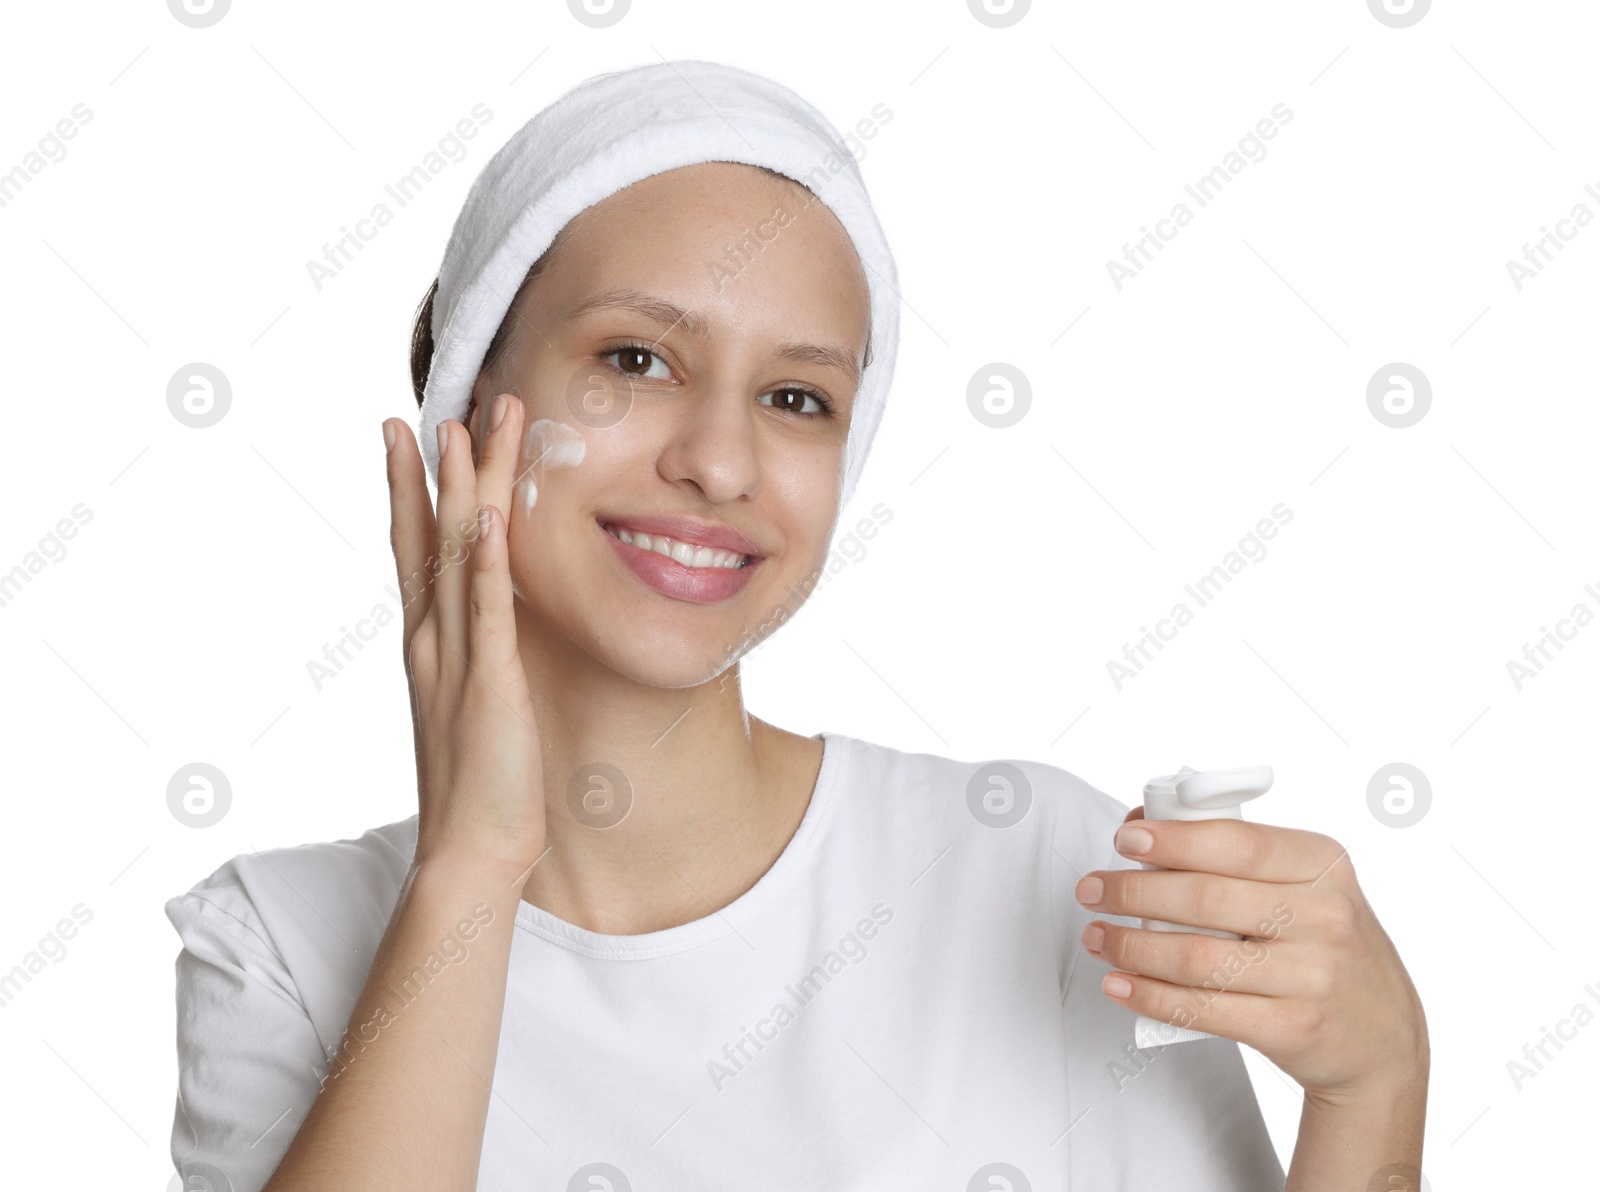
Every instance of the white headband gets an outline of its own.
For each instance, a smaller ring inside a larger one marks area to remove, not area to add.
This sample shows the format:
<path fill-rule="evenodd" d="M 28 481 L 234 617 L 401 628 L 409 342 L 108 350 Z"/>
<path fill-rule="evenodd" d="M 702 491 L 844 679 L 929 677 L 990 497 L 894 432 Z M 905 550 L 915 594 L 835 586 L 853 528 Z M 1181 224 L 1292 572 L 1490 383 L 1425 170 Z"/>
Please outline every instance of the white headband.
<path fill-rule="evenodd" d="M 464 418 L 488 347 L 528 270 L 573 216 L 625 187 L 659 172 L 708 161 L 729 161 L 768 167 L 808 186 L 838 219 L 851 238 L 869 284 L 871 315 L 871 357 L 856 392 L 846 448 L 840 507 L 849 501 L 883 411 L 898 346 L 899 304 L 896 268 L 852 152 L 822 114 L 788 88 L 749 71 L 707 61 L 679 60 L 603 74 L 581 83 L 530 119 L 490 160 L 472 184 L 444 254 L 432 311 L 433 355 L 421 410 L 419 441 L 430 482 L 437 486 L 437 423 Z"/>

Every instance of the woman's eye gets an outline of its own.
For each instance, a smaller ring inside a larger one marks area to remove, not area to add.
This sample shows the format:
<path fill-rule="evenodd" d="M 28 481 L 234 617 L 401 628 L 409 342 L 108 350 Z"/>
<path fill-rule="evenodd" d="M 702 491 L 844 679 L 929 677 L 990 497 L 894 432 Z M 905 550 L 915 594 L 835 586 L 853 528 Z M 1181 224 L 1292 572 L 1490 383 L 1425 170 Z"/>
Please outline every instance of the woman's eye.
<path fill-rule="evenodd" d="M 619 370 L 629 375 L 649 379 L 669 379 L 671 374 L 665 362 L 656 354 L 646 349 L 635 346 L 625 346 L 602 354 L 603 358 L 620 357 L 620 363 L 614 364 Z M 656 373 L 646 371 L 652 361 L 660 366 L 662 372 Z"/>
<path fill-rule="evenodd" d="M 664 380 L 671 379 L 671 369 L 659 355 L 640 345 L 626 345 L 600 354 L 619 371 L 630 377 Z M 760 403 L 790 414 L 811 418 L 826 416 L 831 413 L 831 404 L 817 393 L 802 387 L 788 386 L 770 391 L 759 398 Z M 655 366 L 659 366 L 660 372 L 651 371 Z"/>
<path fill-rule="evenodd" d="M 785 412 L 810 415 L 825 412 L 822 403 L 813 393 L 803 389 L 789 387 L 776 390 L 762 396 L 775 398 L 772 402 L 762 402 Z M 803 406 L 806 401 L 811 401 L 813 408 L 807 409 Z"/>

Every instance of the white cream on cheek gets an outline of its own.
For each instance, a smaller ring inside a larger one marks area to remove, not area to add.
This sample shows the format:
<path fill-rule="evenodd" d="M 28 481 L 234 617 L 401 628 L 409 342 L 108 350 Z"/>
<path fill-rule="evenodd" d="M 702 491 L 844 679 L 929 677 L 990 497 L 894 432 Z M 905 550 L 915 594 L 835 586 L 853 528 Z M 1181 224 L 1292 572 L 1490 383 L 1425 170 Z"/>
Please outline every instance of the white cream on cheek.
<path fill-rule="evenodd" d="M 544 468 L 576 467 L 583 461 L 587 445 L 581 434 L 566 424 L 550 419 L 536 419 L 525 428 L 522 454 L 530 460 L 518 483 L 522 494 L 524 512 L 530 511 L 536 503 L 538 491 L 537 478 L 542 480 Z"/>

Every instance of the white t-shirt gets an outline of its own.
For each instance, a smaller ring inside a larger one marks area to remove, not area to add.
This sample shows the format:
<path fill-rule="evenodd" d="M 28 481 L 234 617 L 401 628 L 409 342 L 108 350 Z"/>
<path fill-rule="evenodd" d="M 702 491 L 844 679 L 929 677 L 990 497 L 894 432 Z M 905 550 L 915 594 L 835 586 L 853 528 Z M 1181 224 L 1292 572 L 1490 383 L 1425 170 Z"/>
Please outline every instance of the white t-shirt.
<path fill-rule="evenodd" d="M 1215 1038 L 1134 1051 L 1134 1014 L 1100 993 L 1104 965 L 1082 951 L 1079 933 L 1092 916 L 1073 897 L 1076 880 L 1088 870 L 1131 867 L 1111 846 L 1127 807 L 1063 769 L 1034 761 L 964 762 L 826 733 L 818 783 L 797 831 L 770 869 L 731 905 L 687 924 L 634 936 L 598 935 L 519 902 L 478 1187 L 485 1190 L 917 1190 L 1266 1192 L 1285 1183 L 1236 1042 Z M 164 908 L 184 943 L 177 964 L 178 1100 L 171 1148 L 175 1163 L 232 1192 L 258 1192 L 288 1147 L 339 1047 L 415 849 L 416 817 L 347 839 L 238 856 Z M 474 927 L 464 923 L 457 953 L 470 951 Z"/>

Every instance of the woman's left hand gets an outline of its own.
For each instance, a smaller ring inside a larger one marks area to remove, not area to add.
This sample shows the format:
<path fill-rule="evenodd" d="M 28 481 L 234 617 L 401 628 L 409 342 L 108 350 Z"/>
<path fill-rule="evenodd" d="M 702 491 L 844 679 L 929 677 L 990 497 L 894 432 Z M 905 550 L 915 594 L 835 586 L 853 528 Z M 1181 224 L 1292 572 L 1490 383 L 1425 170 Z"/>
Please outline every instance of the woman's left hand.
<path fill-rule="evenodd" d="M 1101 986 L 1114 1001 L 1158 1021 L 1186 1026 L 1250 1045 L 1299 1082 L 1311 1098 L 1337 1105 L 1425 1082 L 1429 1055 L 1424 1009 L 1399 956 L 1367 902 L 1345 848 L 1322 834 L 1232 819 L 1143 821 L 1142 807 L 1133 809 L 1116 835 L 1117 851 L 1134 861 L 1160 865 L 1162 870 L 1124 869 L 1095 871 L 1082 877 L 1075 892 L 1083 906 L 1106 913 L 1230 931 L 1247 937 L 1240 941 L 1186 931 L 1154 931 L 1097 920 L 1084 931 L 1082 943 L 1091 954 L 1114 967 Z"/>

